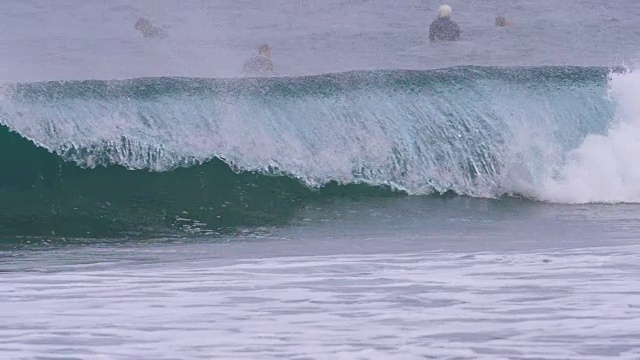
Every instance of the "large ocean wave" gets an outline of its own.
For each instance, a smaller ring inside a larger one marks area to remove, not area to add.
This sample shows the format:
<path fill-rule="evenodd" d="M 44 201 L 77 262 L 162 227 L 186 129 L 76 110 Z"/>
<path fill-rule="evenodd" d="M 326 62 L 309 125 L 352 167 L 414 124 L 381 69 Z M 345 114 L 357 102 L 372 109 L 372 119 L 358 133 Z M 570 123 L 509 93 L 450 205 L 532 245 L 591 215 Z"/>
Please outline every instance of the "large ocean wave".
<path fill-rule="evenodd" d="M 640 202 L 640 167 L 633 159 L 640 149 L 639 75 L 618 69 L 565 67 L 521 68 L 463 67 L 425 71 L 363 71 L 293 78 L 227 79 L 155 78 L 109 81 L 67 81 L 4 85 L 0 105 L 0 234 L 43 233 L 144 232 L 147 227 L 219 229 L 285 223 L 297 208 L 311 200 L 335 196 L 395 195 L 396 191 L 412 195 L 452 193 L 474 197 L 522 196 L 543 201 L 570 203 L 593 202 Z"/>

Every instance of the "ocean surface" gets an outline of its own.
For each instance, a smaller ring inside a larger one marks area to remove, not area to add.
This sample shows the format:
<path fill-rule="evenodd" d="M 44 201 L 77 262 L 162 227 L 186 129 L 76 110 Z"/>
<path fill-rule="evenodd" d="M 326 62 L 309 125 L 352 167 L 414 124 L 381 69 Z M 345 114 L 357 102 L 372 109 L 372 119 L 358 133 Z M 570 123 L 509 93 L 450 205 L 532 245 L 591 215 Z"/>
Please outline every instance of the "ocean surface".
<path fill-rule="evenodd" d="M 6 0 L 0 3 L 0 359 L 640 359 L 640 74 L 634 70 L 640 58 L 640 2 L 633 0 L 451 1 L 453 16 L 463 30 L 461 42 L 429 44 L 426 32 L 441 3 L 431 1 L 303 0 L 137 1 Z M 272 45 L 275 76 L 254 78 L 243 75 L 241 66 L 265 42 Z M 139 17 L 147 17 L 169 34 L 165 39 L 144 38 L 133 26 Z M 493 26 L 498 14 L 515 21 L 508 29 Z"/>

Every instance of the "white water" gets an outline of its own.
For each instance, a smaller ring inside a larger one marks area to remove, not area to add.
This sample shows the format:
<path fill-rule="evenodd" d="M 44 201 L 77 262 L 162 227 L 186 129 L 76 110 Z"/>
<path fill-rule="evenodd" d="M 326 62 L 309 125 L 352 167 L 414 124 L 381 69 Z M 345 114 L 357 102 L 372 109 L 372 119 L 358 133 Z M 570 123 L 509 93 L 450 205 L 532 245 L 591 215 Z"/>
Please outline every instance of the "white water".
<path fill-rule="evenodd" d="M 636 203 L 640 201 L 640 73 L 635 72 L 622 75 L 615 73 L 610 81 L 610 96 L 616 103 L 616 118 L 606 135 L 589 135 L 581 146 L 570 153 L 558 179 L 549 179 L 541 195 L 542 199 L 554 202 L 571 203 Z"/>
<path fill-rule="evenodd" d="M 638 278 L 640 271 L 640 250 L 638 246 L 565 250 L 466 253 L 422 252 L 364 255 L 303 256 L 229 260 L 212 259 L 216 246 L 201 247 L 195 261 L 182 256 L 192 250 L 184 245 L 165 249 L 95 249 L 93 255 L 120 260 L 62 266 L 33 264 L 27 271 L 0 274 L 2 293 L 0 345 L 4 359 L 66 358 L 103 359 L 420 359 L 427 357 L 442 359 L 636 359 L 640 357 L 640 296 Z M 37 255 L 41 258 L 57 257 L 56 263 L 87 251 L 68 251 Z M 164 251 L 177 259 L 156 264 L 152 259 Z M 122 260 L 130 257 L 139 257 L 134 266 Z M 132 250 L 138 255 L 125 255 Z"/>

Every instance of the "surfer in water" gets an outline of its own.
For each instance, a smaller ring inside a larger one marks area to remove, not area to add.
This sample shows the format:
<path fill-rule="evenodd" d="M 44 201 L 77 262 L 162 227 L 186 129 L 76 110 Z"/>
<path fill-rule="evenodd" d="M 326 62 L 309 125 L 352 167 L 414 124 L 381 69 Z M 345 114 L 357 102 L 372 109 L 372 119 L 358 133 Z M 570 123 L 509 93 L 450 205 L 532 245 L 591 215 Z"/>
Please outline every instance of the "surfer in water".
<path fill-rule="evenodd" d="M 258 47 L 258 55 L 247 61 L 244 65 L 244 72 L 251 75 L 258 75 L 262 76 L 269 75 L 273 73 L 274 67 L 271 58 L 272 53 L 270 45 L 265 44 Z"/>
<path fill-rule="evenodd" d="M 429 37 L 430 41 L 458 41 L 461 33 L 459 26 L 455 22 L 450 19 L 452 11 L 450 6 L 445 4 L 439 7 L 439 15 L 437 19 L 433 21 L 429 28 Z"/>
<path fill-rule="evenodd" d="M 142 36 L 146 38 L 163 38 L 167 36 L 166 30 L 162 28 L 155 25 L 149 20 L 145 18 L 138 18 L 135 24 L 135 29 L 141 32 Z"/>

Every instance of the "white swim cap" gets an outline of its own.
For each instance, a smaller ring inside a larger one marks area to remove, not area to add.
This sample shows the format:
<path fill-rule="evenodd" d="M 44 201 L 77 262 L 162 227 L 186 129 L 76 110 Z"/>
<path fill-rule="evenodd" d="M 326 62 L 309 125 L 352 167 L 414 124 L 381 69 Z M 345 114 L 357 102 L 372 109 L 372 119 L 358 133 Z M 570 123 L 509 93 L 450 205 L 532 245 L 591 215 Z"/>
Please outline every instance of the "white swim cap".
<path fill-rule="evenodd" d="M 445 18 L 450 16 L 452 12 L 452 8 L 448 5 L 444 4 L 439 7 L 439 17 Z"/>

